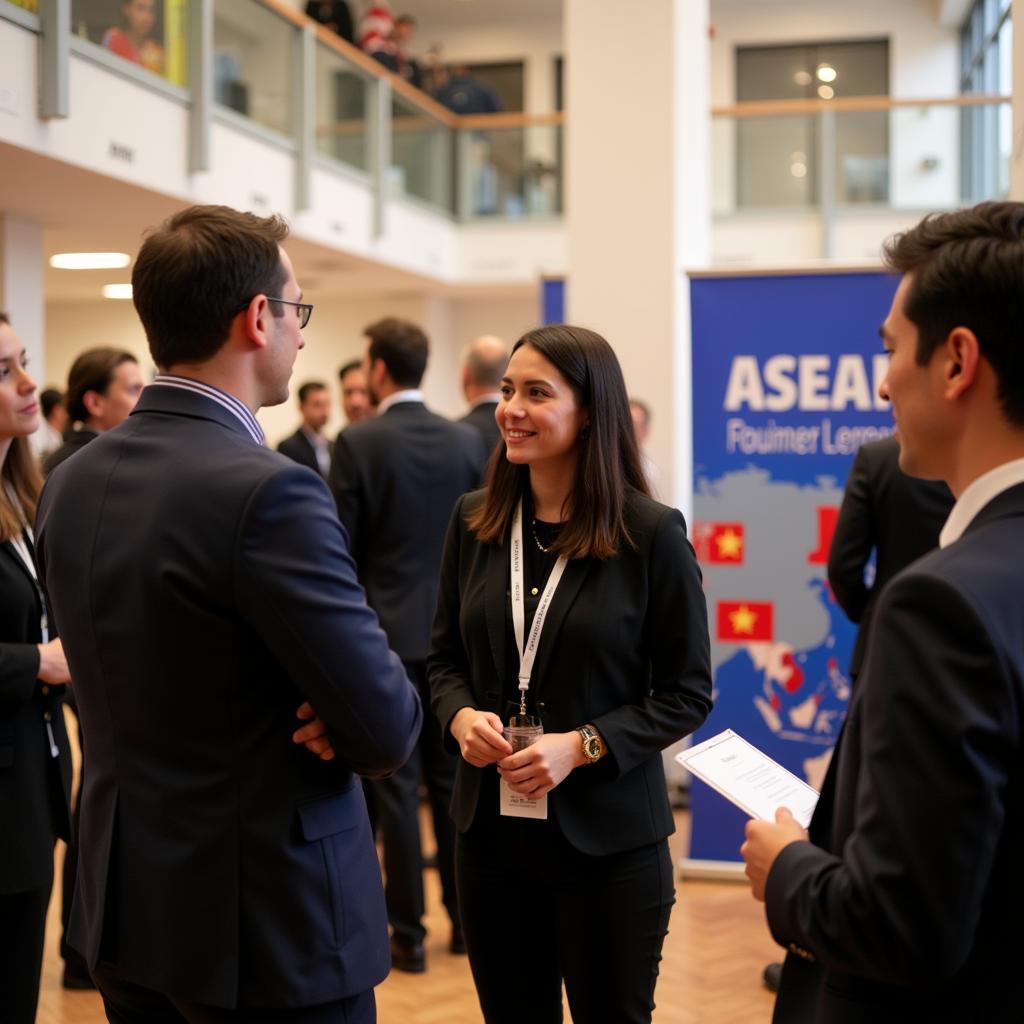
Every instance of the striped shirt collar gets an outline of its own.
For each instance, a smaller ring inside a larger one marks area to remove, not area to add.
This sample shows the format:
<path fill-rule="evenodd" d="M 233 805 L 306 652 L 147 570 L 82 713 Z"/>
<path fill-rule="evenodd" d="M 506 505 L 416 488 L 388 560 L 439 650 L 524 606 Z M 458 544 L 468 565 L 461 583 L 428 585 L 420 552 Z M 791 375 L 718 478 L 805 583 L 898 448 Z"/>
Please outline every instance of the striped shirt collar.
<path fill-rule="evenodd" d="M 251 411 L 238 398 L 219 388 L 187 377 L 169 374 L 157 374 L 153 379 L 152 384 L 175 388 L 197 394 L 216 402 L 235 416 L 254 441 L 260 445 L 265 445 L 265 435 L 260 425 Z"/>

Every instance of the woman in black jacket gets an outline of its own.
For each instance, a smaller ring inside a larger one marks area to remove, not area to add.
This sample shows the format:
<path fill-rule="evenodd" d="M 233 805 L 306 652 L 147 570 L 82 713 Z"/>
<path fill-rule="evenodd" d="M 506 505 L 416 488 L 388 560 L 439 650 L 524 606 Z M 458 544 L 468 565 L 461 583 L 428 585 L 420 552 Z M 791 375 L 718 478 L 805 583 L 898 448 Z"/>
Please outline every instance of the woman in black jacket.
<path fill-rule="evenodd" d="M 433 704 L 449 743 L 461 752 L 452 807 L 459 834 L 456 867 L 463 927 L 485 1021 L 560 1022 L 563 979 L 575 1023 L 650 1021 L 658 964 L 675 890 L 666 837 L 674 830 L 660 751 L 697 728 L 712 707 L 706 607 L 698 568 L 680 513 L 650 499 L 639 459 L 621 370 L 609 344 L 595 333 L 566 325 L 530 331 L 513 349 L 496 414 L 503 440 L 491 460 L 486 489 L 461 498 L 453 516 L 445 550 L 429 671 Z M 502 733 L 512 716 L 538 719 L 544 735 L 516 753 Z"/>
<path fill-rule="evenodd" d="M 64 685 L 70 677 L 59 639 L 52 639 L 35 566 L 31 527 L 42 482 L 27 440 L 37 427 L 39 416 L 35 384 L 27 373 L 24 347 L 4 317 L 0 317 L 0 923 L 0 1017 L 12 1024 L 30 1024 L 35 1020 L 47 909 L 52 886 L 55 838 L 69 836 L 68 795 L 70 780 L 70 756 L 61 707 Z"/>

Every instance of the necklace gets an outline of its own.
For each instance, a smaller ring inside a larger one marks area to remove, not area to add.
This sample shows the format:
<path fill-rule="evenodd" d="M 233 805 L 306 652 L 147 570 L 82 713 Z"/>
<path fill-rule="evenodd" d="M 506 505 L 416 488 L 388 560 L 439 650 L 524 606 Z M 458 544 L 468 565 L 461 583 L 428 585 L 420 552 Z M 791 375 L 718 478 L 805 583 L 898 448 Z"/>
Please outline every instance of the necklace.
<path fill-rule="evenodd" d="M 550 548 L 542 545 L 536 533 L 536 520 L 534 517 L 531 521 L 531 533 L 535 543 L 540 552 L 548 555 Z"/>

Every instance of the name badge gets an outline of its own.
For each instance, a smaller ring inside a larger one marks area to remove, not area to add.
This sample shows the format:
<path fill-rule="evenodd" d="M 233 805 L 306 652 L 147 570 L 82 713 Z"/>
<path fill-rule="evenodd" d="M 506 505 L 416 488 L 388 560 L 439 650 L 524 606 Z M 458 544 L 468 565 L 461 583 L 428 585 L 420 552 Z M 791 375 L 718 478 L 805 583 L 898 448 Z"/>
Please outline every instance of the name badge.
<path fill-rule="evenodd" d="M 522 818 L 530 818 L 538 820 L 547 820 L 548 815 L 547 800 L 547 795 L 535 800 L 512 791 L 504 779 L 499 779 L 499 807 L 501 815 Z"/>

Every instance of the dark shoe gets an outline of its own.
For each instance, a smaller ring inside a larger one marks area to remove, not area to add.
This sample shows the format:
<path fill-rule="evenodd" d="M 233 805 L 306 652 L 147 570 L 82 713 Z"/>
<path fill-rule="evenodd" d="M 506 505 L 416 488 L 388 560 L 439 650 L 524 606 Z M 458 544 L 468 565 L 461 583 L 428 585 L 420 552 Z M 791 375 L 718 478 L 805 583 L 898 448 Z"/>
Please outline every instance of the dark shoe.
<path fill-rule="evenodd" d="M 457 925 L 453 925 L 450 943 L 449 947 L 450 953 L 457 955 L 465 955 L 467 951 L 464 936 L 461 927 Z"/>
<path fill-rule="evenodd" d="M 423 973 L 426 969 L 425 953 L 423 943 L 393 935 L 391 939 L 391 959 L 393 968 L 410 973 Z"/>
<path fill-rule="evenodd" d="M 70 990 L 93 990 L 97 987 L 90 977 L 72 972 L 65 967 L 62 978 L 62 988 Z"/>
<path fill-rule="evenodd" d="M 775 962 L 767 965 L 764 970 L 763 975 L 763 981 L 766 988 L 775 993 L 778 992 L 783 963 Z"/>

